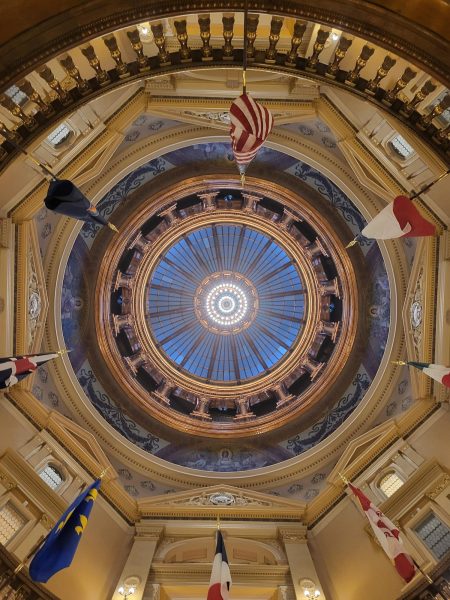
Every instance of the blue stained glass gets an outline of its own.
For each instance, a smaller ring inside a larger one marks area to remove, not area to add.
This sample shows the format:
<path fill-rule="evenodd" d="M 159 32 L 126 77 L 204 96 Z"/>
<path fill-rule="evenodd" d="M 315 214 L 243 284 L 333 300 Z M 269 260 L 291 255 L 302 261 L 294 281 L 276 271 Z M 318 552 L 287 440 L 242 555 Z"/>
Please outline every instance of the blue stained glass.
<path fill-rule="evenodd" d="M 243 381 L 261 376 L 283 359 L 301 332 L 305 307 L 305 299 L 300 275 L 290 256 L 270 237 L 249 227 L 231 224 L 218 224 L 197 229 L 176 241 L 159 260 L 150 278 L 146 301 L 148 325 L 154 340 L 178 368 L 198 378 L 218 382 Z M 219 320 L 217 324 L 210 312 L 211 306 L 215 307 Z M 215 292 L 222 283 L 226 286 L 221 292 Z M 255 291 L 258 298 L 258 304 L 253 306 Z M 236 319 L 231 324 L 227 319 Z M 207 299 L 214 293 L 213 300 Z"/>

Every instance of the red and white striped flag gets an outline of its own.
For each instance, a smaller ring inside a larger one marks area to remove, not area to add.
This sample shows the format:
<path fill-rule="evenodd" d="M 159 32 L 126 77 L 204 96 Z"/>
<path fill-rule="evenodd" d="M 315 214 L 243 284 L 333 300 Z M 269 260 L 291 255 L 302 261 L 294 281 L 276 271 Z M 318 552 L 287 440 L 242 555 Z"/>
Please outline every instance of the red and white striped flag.
<path fill-rule="evenodd" d="M 58 357 L 59 353 L 52 353 L 50 354 L 39 354 L 24 356 L 25 355 L 0 358 L 0 389 L 4 389 L 13 385 L 37 369 L 38 366 L 50 360 Z"/>
<path fill-rule="evenodd" d="M 387 206 L 362 230 L 361 234 L 367 238 L 378 239 L 391 239 L 403 237 L 413 237 L 432 236 L 436 235 L 436 230 L 435 226 L 424 218 L 419 211 L 410 198 L 403 196 L 398 196 Z"/>
<path fill-rule="evenodd" d="M 254 100 L 248 95 L 244 93 L 233 102 L 230 109 L 231 127 L 230 133 L 232 141 L 232 149 L 241 175 L 245 174 L 247 165 L 252 161 L 268 136 L 273 126 L 273 117 L 269 110 Z"/>
<path fill-rule="evenodd" d="M 405 363 L 423 371 L 427 375 L 445 386 L 450 388 L 450 368 L 442 365 L 409 361 L 410 362 Z"/>
<path fill-rule="evenodd" d="M 358 499 L 367 517 L 375 535 L 386 554 L 392 560 L 397 571 L 402 578 L 407 582 L 411 581 L 416 572 L 415 566 L 411 557 L 406 553 L 401 539 L 399 530 L 393 524 L 364 494 L 361 490 L 348 483 L 349 486 L 353 493 Z"/>
<path fill-rule="evenodd" d="M 220 529 L 217 533 L 216 545 L 216 549 L 208 591 L 207 600 L 228 600 L 228 594 L 231 587 L 231 575 L 228 563 L 227 556 L 223 539 Z"/>

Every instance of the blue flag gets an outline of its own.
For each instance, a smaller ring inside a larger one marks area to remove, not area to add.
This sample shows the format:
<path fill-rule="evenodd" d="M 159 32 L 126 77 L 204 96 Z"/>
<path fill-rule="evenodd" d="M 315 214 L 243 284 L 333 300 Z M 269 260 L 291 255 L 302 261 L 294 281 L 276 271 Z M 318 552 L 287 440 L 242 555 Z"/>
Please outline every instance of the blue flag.
<path fill-rule="evenodd" d="M 97 479 L 94 483 L 81 493 L 65 512 L 48 535 L 43 544 L 30 563 L 29 572 L 30 576 L 33 581 L 45 583 L 57 572 L 70 566 L 89 517 L 94 502 L 101 484 L 101 479 Z"/>

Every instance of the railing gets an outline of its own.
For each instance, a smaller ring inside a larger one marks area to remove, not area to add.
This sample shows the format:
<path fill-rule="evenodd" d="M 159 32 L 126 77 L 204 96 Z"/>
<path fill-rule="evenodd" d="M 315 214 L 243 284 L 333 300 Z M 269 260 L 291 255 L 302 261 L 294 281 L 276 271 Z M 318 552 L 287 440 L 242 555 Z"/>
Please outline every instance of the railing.
<path fill-rule="evenodd" d="M 32 75 L 42 79 L 45 92 L 39 92 L 27 78 L 17 82 L 18 88 L 27 98 L 32 111 L 23 107 L 6 94 L 0 95 L 0 103 L 19 124 L 13 128 L 8 129 L 0 122 L 8 137 L 0 146 L 0 170 L 5 167 L 17 152 L 11 140 L 26 146 L 51 126 L 79 106 L 109 90 L 136 80 L 150 78 L 186 70 L 216 67 L 241 68 L 243 51 L 234 41 L 235 15 L 223 14 L 223 40 L 211 45 L 211 18 L 201 13 L 198 17 L 198 32 L 192 38 L 197 48 L 190 48 L 186 18 L 181 18 L 174 23 L 179 48 L 169 52 L 162 22 L 150 24 L 158 54 L 146 56 L 138 28 L 127 30 L 127 37 L 136 59 L 125 63 L 115 34 L 106 35 L 103 40 L 115 64 L 113 69 L 105 70 L 92 43 L 81 47 L 82 58 L 76 60 L 88 62 L 95 76 L 85 79 L 80 74 L 87 66 L 78 63 L 70 54 L 61 55 L 58 60 L 67 75 L 64 83 L 56 78 L 50 66 L 44 64 Z M 383 82 L 397 60 L 386 55 L 371 80 L 363 78 L 360 73 L 374 54 L 374 47 L 364 44 L 352 68 L 341 70 L 341 62 L 355 40 L 342 34 L 328 63 L 321 62 L 320 58 L 331 32 L 321 27 L 316 32 L 311 55 L 299 56 L 306 30 L 310 32 L 312 24 L 297 20 L 294 25 L 289 49 L 277 50 L 284 18 L 274 16 L 271 20 L 269 37 L 263 40 L 257 36 L 259 16 L 253 14 L 248 17 L 247 38 L 247 59 L 251 69 L 263 69 L 318 81 L 350 91 L 387 111 L 408 126 L 445 159 L 450 158 L 450 124 L 435 120 L 450 107 L 450 93 L 445 94 L 426 114 L 421 112 L 420 104 L 436 90 L 436 84 L 428 78 L 410 100 L 401 93 L 410 82 L 423 75 L 407 66 L 393 87 L 383 88 Z"/>
<path fill-rule="evenodd" d="M 53 595 L 37 584 L 32 582 L 29 578 L 25 568 L 14 576 L 14 570 L 20 562 L 8 552 L 2 544 L 0 544 L 0 600 L 58 600 L 57 596 Z"/>
<path fill-rule="evenodd" d="M 428 583 L 424 578 L 411 591 L 406 594 L 402 595 L 400 600 L 450 600 L 450 552 L 448 557 L 437 565 L 429 574 L 433 582 L 432 584 Z"/>

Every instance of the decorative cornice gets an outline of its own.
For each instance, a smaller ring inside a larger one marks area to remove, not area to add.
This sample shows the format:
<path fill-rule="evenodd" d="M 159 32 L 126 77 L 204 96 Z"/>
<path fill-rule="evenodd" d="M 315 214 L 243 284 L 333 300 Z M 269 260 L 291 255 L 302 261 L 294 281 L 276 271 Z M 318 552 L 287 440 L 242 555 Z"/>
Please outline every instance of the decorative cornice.
<path fill-rule="evenodd" d="M 364 431 L 383 404 L 384 400 L 394 388 L 398 376 L 396 368 L 389 364 L 390 359 L 400 360 L 403 355 L 403 343 L 400 331 L 391 326 L 384 360 L 373 386 L 368 392 L 365 402 L 354 412 L 350 421 L 344 425 L 323 444 L 302 455 L 275 467 L 268 467 L 247 474 L 239 481 L 245 486 L 257 488 L 265 486 L 274 487 L 294 481 L 331 460 L 344 448 L 353 437 Z M 70 365 L 64 356 L 61 363 L 50 365 L 56 384 L 81 422 L 96 435 L 102 445 L 125 464 L 170 485 L 196 487 L 207 475 L 198 471 L 187 469 L 182 474 L 179 468 L 146 453 L 128 443 L 104 421 L 86 400 L 80 386 L 69 382 Z M 125 150 L 95 181 L 90 182 L 87 190 L 92 198 L 98 199 L 115 183 L 129 171 L 131 163 L 135 168 L 156 156 L 169 144 L 174 148 L 197 143 L 206 137 L 211 141 L 211 130 L 194 127 L 182 126 L 176 131 L 169 131 L 163 136 L 154 136 Z M 376 214 L 382 205 L 366 192 L 343 164 L 328 153 L 305 141 L 302 147 L 298 145 L 298 136 L 287 131 L 276 132 L 268 146 L 279 148 L 300 160 L 305 160 L 317 166 L 346 191 L 355 204 L 368 216 Z M 52 306 L 52 318 L 49 323 L 58 318 L 60 299 L 58 278 L 62 276 L 70 249 L 80 226 L 61 219 L 50 253 L 46 256 L 47 285 L 57 291 Z M 401 245 L 396 240 L 380 246 L 386 262 L 391 286 L 391 314 L 395 315 L 402 304 L 408 277 L 408 269 Z M 47 343 L 51 346 L 62 342 L 62 333 L 60 327 L 56 328 L 47 332 Z M 214 475 L 214 482 L 226 480 L 233 482 L 234 473 Z M 225 137 L 214 135 L 213 140 L 221 141 Z"/>

